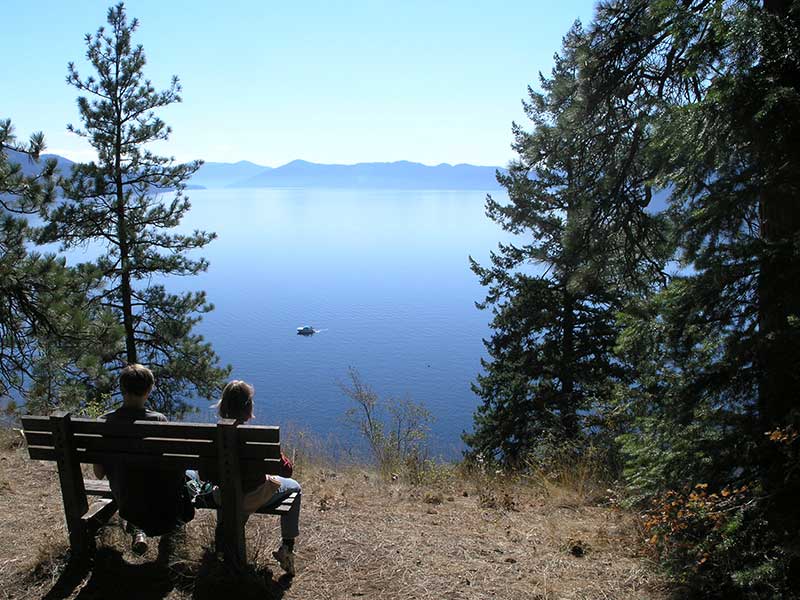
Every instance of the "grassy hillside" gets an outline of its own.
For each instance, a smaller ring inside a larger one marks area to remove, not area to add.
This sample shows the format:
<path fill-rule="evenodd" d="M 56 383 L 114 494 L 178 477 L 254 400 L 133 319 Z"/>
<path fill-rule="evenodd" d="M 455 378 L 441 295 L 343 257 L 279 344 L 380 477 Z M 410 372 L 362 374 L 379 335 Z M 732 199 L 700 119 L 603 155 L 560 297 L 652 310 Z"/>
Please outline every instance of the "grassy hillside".
<path fill-rule="evenodd" d="M 371 469 L 354 466 L 333 468 L 301 464 L 296 477 L 305 485 L 298 548 L 298 575 L 292 580 L 285 578 L 270 555 L 279 538 L 278 518 L 258 515 L 250 519 L 247 529 L 250 566 L 247 574 L 230 573 L 213 552 L 214 513 L 204 510 L 187 526 L 185 539 L 167 560 L 159 563 L 155 541 L 144 557 L 135 557 L 116 517 L 100 533 L 95 565 L 91 573 L 65 574 L 66 535 L 56 473 L 52 464 L 30 461 L 16 433 L 4 430 L 0 460 L 0 598 L 31 599 L 35 598 L 198 599 L 229 598 L 339 599 L 349 598 L 442 599 L 666 598 L 642 544 L 636 517 L 614 506 L 603 491 L 586 486 L 511 480 L 497 476 L 463 474 L 451 467 L 432 472 L 427 483 L 418 486 L 381 480 Z"/>

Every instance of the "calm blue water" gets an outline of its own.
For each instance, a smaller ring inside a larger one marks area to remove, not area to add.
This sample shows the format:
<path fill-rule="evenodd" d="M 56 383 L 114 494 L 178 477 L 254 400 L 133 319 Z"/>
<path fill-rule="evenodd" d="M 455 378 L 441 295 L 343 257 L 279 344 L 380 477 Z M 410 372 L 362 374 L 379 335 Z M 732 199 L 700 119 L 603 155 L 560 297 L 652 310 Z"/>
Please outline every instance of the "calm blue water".
<path fill-rule="evenodd" d="M 435 418 L 430 439 L 434 454 L 456 457 L 462 447 L 459 434 L 472 426 L 472 413 L 479 401 L 469 388 L 479 370 L 490 314 L 476 309 L 473 303 L 485 294 L 468 265 L 469 254 L 483 261 L 500 240 L 509 238 L 484 215 L 484 192 L 447 192 L 281 189 L 191 190 L 192 208 L 182 228 L 216 231 L 219 237 L 201 253 L 212 263 L 208 272 L 196 278 L 170 278 L 167 285 L 173 289 L 205 289 L 215 308 L 198 327 L 224 361 L 233 365 L 233 376 L 255 385 L 257 421 L 305 430 L 322 437 L 342 429 L 344 412 L 353 404 L 338 388 L 352 365 L 380 395 L 410 398 L 425 405 Z M 312 337 L 296 336 L 296 327 L 307 324 L 324 331 Z"/>

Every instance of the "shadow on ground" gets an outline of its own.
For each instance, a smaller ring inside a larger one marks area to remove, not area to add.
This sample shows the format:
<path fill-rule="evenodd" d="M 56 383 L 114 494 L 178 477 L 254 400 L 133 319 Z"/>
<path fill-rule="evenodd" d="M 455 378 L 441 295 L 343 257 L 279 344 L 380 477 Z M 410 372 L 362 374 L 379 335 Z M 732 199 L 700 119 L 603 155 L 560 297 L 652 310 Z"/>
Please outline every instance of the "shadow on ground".
<path fill-rule="evenodd" d="M 77 563 L 69 563 L 51 589 L 43 596 L 43 600 L 65 600 L 78 590 L 74 600 L 163 600 L 175 589 L 196 600 L 229 600 L 233 598 L 244 600 L 280 600 L 291 585 L 292 580 L 284 575 L 276 581 L 268 568 L 249 565 L 241 570 L 232 569 L 220 560 L 213 550 L 206 550 L 199 561 L 167 561 L 159 559 L 142 563 L 130 563 L 117 548 L 103 547 L 96 552 L 92 567 Z"/>
<path fill-rule="evenodd" d="M 246 600 L 280 600 L 291 585 L 292 579 L 284 575 L 275 581 L 271 570 L 264 567 L 256 567 L 249 565 L 242 570 L 233 570 L 220 560 L 214 551 L 206 550 L 202 557 L 196 574 L 192 596 L 193 600 L 227 600 L 231 598 Z"/>
<path fill-rule="evenodd" d="M 168 566 L 161 561 L 133 564 L 126 561 L 119 550 L 107 546 L 97 550 L 93 566 L 72 562 L 68 563 L 53 587 L 44 595 L 43 600 L 62 600 L 69 597 L 79 587 L 75 600 L 95 600 L 113 598 L 120 600 L 160 600 L 166 597 L 175 587 L 174 579 Z"/>

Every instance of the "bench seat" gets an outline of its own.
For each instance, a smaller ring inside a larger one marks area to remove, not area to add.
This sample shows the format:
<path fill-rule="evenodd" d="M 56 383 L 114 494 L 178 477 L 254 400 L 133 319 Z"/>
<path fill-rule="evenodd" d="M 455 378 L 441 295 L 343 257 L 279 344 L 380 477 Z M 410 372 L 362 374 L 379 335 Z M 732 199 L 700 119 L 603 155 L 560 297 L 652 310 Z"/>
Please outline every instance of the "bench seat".
<path fill-rule="evenodd" d="M 107 499 L 113 499 L 108 480 L 84 479 L 84 487 L 88 496 L 96 496 Z M 255 513 L 278 515 L 288 512 L 298 496 L 298 492 L 292 492 L 279 505 L 262 507 Z M 208 509 L 205 507 L 197 507 L 198 511 Z"/>

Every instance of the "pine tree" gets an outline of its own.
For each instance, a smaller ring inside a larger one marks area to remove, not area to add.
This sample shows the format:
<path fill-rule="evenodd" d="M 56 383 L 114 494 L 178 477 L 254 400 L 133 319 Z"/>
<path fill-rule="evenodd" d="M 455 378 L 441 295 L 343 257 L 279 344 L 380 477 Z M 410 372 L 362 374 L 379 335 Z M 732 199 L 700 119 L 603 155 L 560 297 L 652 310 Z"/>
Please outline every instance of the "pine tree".
<path fill-rule="evenodd" d="M 514 148 L 520 156 L 498 180 L 507 190 L 510 203 L 504 205 L 489 196 L 486 214 L 508 231 L 521 237 L 522 244 L 500 245 L 498 253 L 492 253 L 490 268 L 472 262 L 472 268 L 490 290 L 480 308 L 493 307 L 492 337 L 485 343 L 490 356 L 473 389 L 484 401 L 475 414 L 475 432 L 463 437 L 474 453 L 516 464 L 543 443 L 577 439 L 589 432 L 589 423 L 610 401 L 616 385 L 627 378 L 625 367 L 612 356 L 617 333 L 615 315 L 625 301 L 624 281 L 640 281 L 645 273 L 660 272 L 660 262 L 636 261 L 651 244 L 649 229 L 658 230 L 644 210 L 651 196 L 637 162 L 619 142 L 613 153 L 601 154 L 595 125 L 581 89 L 580 66 L 585 44 L 582 29 L 577 23 L 566 37 L 550 78 L 540 77 L 542 92 L 529 91 L 529 100 L 523 105 L 534 126 L 531 133 L 514 124 Z M 629 205 L 626 211 L 602 213 L 595 208 L 609 194 L 624 199 Z M 634 248 L 626 248 L 623 228 L 645 232 Z M 635 138 L 635 123 L 625 123 L 627 129 L 618 126 L 620 141 Z"/>
<path fill-rule="evenodd" d="M 75 372 L 80 369 L 74 359 L 83 355 L 89 341 L 114 338 L 114 329 L 99 313 L 89 315 L 85 297 L 93 284 L 88 272 L 81 275 L 66 267 L 64 260 L 51 253 L 42 255 L 34 246 L 35 230 L 29 223 L 30 218 L 42 216 L 55 197 L 57 173 L 55 160 L 40 162 L 39 155 L 45 146 L 42 133 L 32 135 L 28 144 L 17 144 L 10 120 L 0 120 L 0 396 L 5 396 L 13 390 L 30 405 L 35 405 L 39 396 L 36 391 L 41 382 L 40 369 L 45 365 L 55 366 L 55 355 L 60 355 L 63 369 Z M 54 392 L 38 405 L 44 412 L 60 403 L 60 395 Z M 87 359 L 81 359 L 85 368 L 89 366 Z"/>
<path fill-rule="evenodd" d="M 786 0 L 656 2 L 627 0 L 600 4 L 591 32 L 584 82 L 585 93 L 599 112 L 622 100 L 650 115 L 647 156 L 654 184 L 666 191 L 680 268 L 664 289 L 623 317 L 620 355 L 637 366 L 638 380 L 630 389 L 631 431 L 623 440 L 628 455 L 628 480 L 646 495 L 705 484 L 720 494 L 747 487 L 750 501 L 727 508 L 706 532 L 689 528 L 676 547 L 698 551 L 680 566 L 682 579 L 692 574 L 705 593 L 774 597 L 788 592 L 800 577 L 793 535 L 798 526 L 796 499 L 800 484 L 797 468 L 800 376 L 800 176 L 800 5 Z M 694 563 L 710 548 L 718 548 L 701 570 Z"/>
<path fill-rule="evenodd" d="M 722 4 L 717 2 L 651 3 L 630 0 L 601 6 L 593 32 L 593 49 L 586 81 L 597 106 L 609 98 L 628 97 L 647 104 L 655 115 L 651 125 L 653 179 L 669 192 L 669 203 L 683 271 L 673 279 L 657 314 L 662 316 L 673 349 L 705 354 L 706 366 L 694 368 L 687 382 L 718 398 L 715 403 L 733 408 L 750 419 L 750 440 L 760 446 L 765 431 L 791 424 L 797 409 L 800 296 L 800 260 L 797 243 L 800 232 L 800 204 L 797 199 L 800 182 L 800 152 L 797 119 L 791 117 L 800 105 L 800 13 L 784 2 Z"/>
<path fill-rule="evenodd" d="M 112 371 L 126 363 L 141 362 L 153 369 L 158 384 L 150 398 L 156 408 L 172 415 L 180 415 L 190 408 L 188 400 L 192 392 L 213 399 L 230 368 L 219 368 L 218 359 L 210 345 L 192 331 L 203 313 L 213 309 L 203 292 L 177 294 L 169 293 L 163 284 L 154 282 L 168 275 L 192 276 L 208 268 L 206 260 L 190 258 L 187 254 L 208 244 L 216 234 L 198 231 L 188 234 L 169 233 L 169 229 L 177 227 L 191 205 L 184 194 L 187 179 L 202 165 L 200 161 L 182 164 L 153 153 L 147 144 L 168 139 L 171 130 L 156 114 L 157 110 L 181 101 L 179 80 L 174 76 L 167 90 L 157 91 L 143 73 L 146 62 L 143 47 L 132 45 L 132 37 L 138 26 L 137 20 L 128 21 L 123 3 L 108 10 L 108 30 L 100 28 L 95 35 L 86 35 L 87 57 L 96 74 L 83 78 L 70 62 L 67 81 L 82 93 L 77 102 L 84 129 L 69 126 L 69 130 L 87 139 L 97 153 L 97 161 L 75 165 L 70 178 L 63 185 L 64 202 L 51 212 L 42 240 L 58 240 L 65 249 L 92 241 L 103 245 L 106 251 L 95 263 L 105 280 L 105 289 L 94 297 L 94 302 L 115 312 L 124 330 L 124 348 L 115 348 L 105 359 Z"/>
<path fill-rule="evenodd" d="M 10 120 L 0 120 L 0 395 L 5 396 L 10 389 L 23 390 L 25 375 L 30 376 L 33 359 L 36 353 L 36 336 L 41 329 L 52 328 L 49 308 L 58 298 L 53 283 L 63 265 L 53 257 L 41 257 L 27 252 L 26 243 L 30 240 L 26 216 L 37 213 L 53 198 L 55 162 L 41 165 L 40 172 L 25 176 L 21 163 L 10 160 L 10 153 L 14 153 L 16 158 L 35 160 L 45 145 L 42 134 L 34 134 L 27 145 L 17 144 Z"/>

